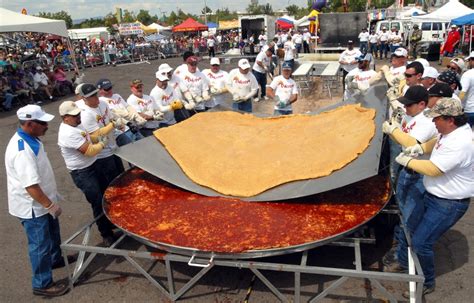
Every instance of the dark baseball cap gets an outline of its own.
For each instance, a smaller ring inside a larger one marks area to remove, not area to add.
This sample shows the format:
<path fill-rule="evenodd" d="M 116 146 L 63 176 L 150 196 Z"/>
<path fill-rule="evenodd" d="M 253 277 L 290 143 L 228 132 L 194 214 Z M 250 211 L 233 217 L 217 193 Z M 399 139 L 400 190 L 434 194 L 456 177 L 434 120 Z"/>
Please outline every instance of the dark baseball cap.
<path fill-rule="evenodd" d="M 429 94 L 429 96 L 440 97 L 452 97 L 453 93 L 453 91 L 452 89 L 448 84 L 444 83 L 436 83 L 428 90 Z"/>
<path fill-rule="evenodd" d="M 90 97 L 98 93 L 98 91 L 99 91 L 95 85 L 88 83 L 84 83 L 79 90 L 79 95 L 83 97 Z"/>
<path fill-rule="evenodd" d="M 106 89 L 112 88 L 112 82 L 108 79 L 100 79 L 97 83 L 96 85 L 98 89 L 103 89 L 108 90 Z"/>
<path fill-rule="evenodd" d="M 456 85 L 458 89 L 462 89 L 458 76 L 456 72 L 451 70 L 446 70 L 442 72 L 441 72 L 438 77 L 437 79 L 442 82 L 446 83 L 449 85 L 456 84 Z"/>
<path fill-rule="evenodd" d="M 190 51 L 185 51 L 183 55 L 183 61 L 186 61 L 189 57 L 194 56 L 194 53 Z"/>
<path fill-rule="evenodd" d="M 418 85 L 416 86 L 410 87 L 406 92 L 404 96 L 398 98 L 398 101 L 405 105 L 409 105 L 423 101 L 428 102 L 429 95 L 428 92 L 423 86 Z"/>

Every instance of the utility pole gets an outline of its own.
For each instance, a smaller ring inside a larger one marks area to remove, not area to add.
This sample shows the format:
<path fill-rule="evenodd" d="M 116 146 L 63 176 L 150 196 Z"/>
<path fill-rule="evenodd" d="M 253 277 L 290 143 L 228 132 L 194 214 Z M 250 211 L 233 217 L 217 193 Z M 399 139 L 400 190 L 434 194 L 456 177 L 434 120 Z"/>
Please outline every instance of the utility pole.
<path fill-rule="evenodd" d="M 207 25 L 207 0 L 204 0 L 204 5 L 205 5 L 204 9 L 205 25 Z"/>

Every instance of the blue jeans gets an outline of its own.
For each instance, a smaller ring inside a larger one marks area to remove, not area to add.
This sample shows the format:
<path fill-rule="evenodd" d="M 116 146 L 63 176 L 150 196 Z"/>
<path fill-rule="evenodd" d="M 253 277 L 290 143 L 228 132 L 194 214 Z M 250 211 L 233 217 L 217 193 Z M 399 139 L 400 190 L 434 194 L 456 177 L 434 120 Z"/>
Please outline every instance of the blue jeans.
<path fill-rule="evenodd" d="M 388 49 L 388 45 L 385 41 L 381 41 L 380 44 L 380 60 L 382 57 L 382 55 L 384 55 L 386 59 L 387 57 Z"/>
<path fill-rule="evenodd" d="M 60 229 L 58 219 L 54 219 L 51 215 L 47 214 L 40 217 L 34 217 L 34 213 L 32 219 L 21 219 L 21 222 L 27 235 L 28 241 L 28 251 L 33 274 L 32 279 L 32 287 L 38 289 L 45 288 L 53 281 L 52 272 L 52 265 L 62 260 L 62 256 L 60 246 L 61 242 L 60 233 Z"/>
<path fill-rule="evenodd" d="M 83 193 L 90 204 L 92 209 L 94 218 L 95 218 L 103 214 L 102 199 L 104 192 L 103 186 L 108 187 L 104 185 L 101 187 L 101 182 L 97 173 L 97 161 L 90 166 L 86 168 L 72 171 L 70 173 L 74 183 Z M 114 225 L 109 221 L 107 217 L 103 216 L 96 222 L 100 233 L 102 237 L 112 236 L 113 232 Z"/>
<path fill-rule="evenodd" d="M 235 110 L 237 110 L 251 113 L 252 111 L 252 103 L 250 98 L 249 100 L 237 103 L 238 102 L 233 102 L 232 107 Z"/>
<path fill-rule="evenodd" d="M 143 138 L 143 137 L 140 132 L 133 133 L 131 130 L 127 130 L 127 131 L 123 133 L 116 138 L 116 142 L 118 146 L 122 146 L 139 140 Z"/>
<path fill-rule="evenodd" d="M 258 84 L 259 84 L 261 92 L 261 96 L 262 98 L 266 96 L 266 90 L 267 78 L 265 73 L 261 73 L 254 70 L 252 70 L 252 72 L 256 79 Z M 258 91 L 257 94 L 256 96 L 258 96 Z"/>
<path fill-rule="evenodd" d="M 457 222 L 466 212 L 469 206 L 469 198 L 461 200 L 450 200 L 437 197 L 425 191 L 422 200 L 425 210 L 422 218 L 412 236 L 412 246 L 414 251 L 417 255 L 425 277 L 424 285 L 432 288 L 435 284 L 435 275 L 434 254 L 433 247 L 437 240 Z M 400 252 L 398 259 L 400 263 L 403 267 L 407 267 L 407 250 L 405 246 Z"/>
<path fill-rule="evenodd" d="M 2 104 L 5 109 L 10 110 L 12 107 L 12 103 L 14 96 L 10 93 L 5 93 L 5 99 Z"/>
<path fill-rule="evenodd" d="M 360 42 L 359 44 L 360 52 L 364 54 L 365 53 L 367 53 L 368 49 L 368 42 Z"/>
<path fill-rule="evenodd" d="M 375 57 L 377 57 L 378 48 L 376 43 L 370 43 L 370 53 Z"/>
<path fill-rule="evenodd" d="M 424 207 L 422 201 L 425 190 L 423 183 L 423 175 L 416 173 L 410 174 L 404 167 L 400 172 L 397 183 L 396 191 L 396 196 L 402 216 L 402 222 L 407 228 L 410 233 L 413 233 L 421 220 L 424 212 Z"/>
<path fill-rule="evenodd" d="M 401 46 L 398 46 L 390 45 L 390 51 L 392 55 L 395 51 L 395 50 L 399 48 Z"/>
<path fill-rule="evenodd" d="M 276 110 L 275 108 L 274 113 L 273 115 L 276 116 L 285 115 L 289 115 L 293 114 L 293 111 L 291 110 L 287 111 L 285 110 Z"/>
<path fill-rule="evenodd" d="M 392 139 L 389 137 L 388 141 L 389 145 L 390 163 L 389 162 L 390 167 L 389 168 L 390 176 L 392 183 L 392 184 L 396 184 L 397 177 L 399 173 L 400 169 L 400 165 L 395 161 L 395 158 L 400 154 L 402 150 L 400 145 Z"/>

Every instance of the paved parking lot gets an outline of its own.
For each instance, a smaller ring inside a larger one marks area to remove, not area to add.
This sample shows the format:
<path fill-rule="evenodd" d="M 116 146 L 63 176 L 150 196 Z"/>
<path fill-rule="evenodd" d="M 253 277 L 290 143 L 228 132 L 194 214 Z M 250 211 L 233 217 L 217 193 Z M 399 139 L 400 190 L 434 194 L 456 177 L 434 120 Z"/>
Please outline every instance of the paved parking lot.
<path fill-rule="evenodd" d="M 74 289 L 64 296 L 51 300 L 59 302 L 170 302 L 167 298 L 123 259 L 99 255 L 91 265 L 81 281 Z M 437 291 L 425 297 L 427 302 L 471 302 L 474 295 L 474 248 L 474 212 L 471 208 L 458 224 L 444 236 L 436 246 Z M 2 200 L 0 216 L 0 294 L 2 302 L 19 302 L 40 301 L 41 299 L 32 295 L 30 279 L 31 275 L 27 252 L 26 238 L 18 219 L 8 214 L 5 168 L 2 160 L 0 172 L 0 188 Z M 74 186 L 65 166 L 56 143 L 60 118 L 58 114 L 59 101 L 43 104 L 46 111 L 56 115 L 43 141 L 56 175 L 58 187 L 65 200 L 62 204 L 63 213 L 60 219 L 63 239 L 65 239 L 91 220 L 91 211 L 81 192 Z M 195 287 L 184 295 L 182 302 L 242 302 L 245 298 L 253 276 L 249 270 L 228 268 L 213 268 Z M 174 67 L 182 61 L 178 58 L 169 59 L 141 64 L 124 65 L 115 67 L 107 66 L 86 70 L 86 80 L 93 83 L 104 76 L 110 78 L 115 85 L 114 90 L 125 98 L 129 95 L 128 82 L 134 78 L 142 78 L 145 84 L 145 91 L 150 91 L 154 83 L 154 74 L 160 62 L 167 62 Z M 384 302 L 384 296 L 365 279 L 351 279 L 331 294 L 324 302 Z M 323 266 L 341 266 L 349 268 L 352 266 L 353 251 L 349 248 L 323 247 L 310 252 L 308 264 Z M 307 300 L 335 281 L 335 277 L 302 275 L 302 298 Z M 0 153 L 3 157 L 7 143 L 17 127 L 17 120 L 14 112 L 0 113 L 1 142 Z M 363 246 L 363 268 L 377 270 L 380 259 L 387 247 L 382 241 L 376 246 Z M 270 280 L 290 299 L 294 285 L 294 276 L 289 274 L 274 272 L 266 273 Z M 258 279 L 253 285 L 248 302 L 276 302 L 277 300 Z M 180 286 L 197 272 L 197 268 L 191 268 L 184 264 L 176 264 L 175 278 Z M 162 262 L 139 261 L 151 274 L 165 283 L 166 275 Z M 407 285 L 395 282 L 384 282 L 385 286 L 401 300 L 403 291 L 407 289 Z M 300 257 L 297 254 L 272 258 L 271 262 L 298 263 Z M 126 240 L 122 247 L 131 250 L 146 250 L 143 246 L 132 240 Z M 272 105 L 268 102 L 256 104 L 256 112 L 271 112 Z M 67 275 L 65 269 L 54 270 L 54 279 L 64 279 Z M 91 243 L 100 244 L 100 238 L 95 227 Z M 223 66 L 227 71 L 234 66 Z M 301 103 L 301 112 L 306 109 Z"/>

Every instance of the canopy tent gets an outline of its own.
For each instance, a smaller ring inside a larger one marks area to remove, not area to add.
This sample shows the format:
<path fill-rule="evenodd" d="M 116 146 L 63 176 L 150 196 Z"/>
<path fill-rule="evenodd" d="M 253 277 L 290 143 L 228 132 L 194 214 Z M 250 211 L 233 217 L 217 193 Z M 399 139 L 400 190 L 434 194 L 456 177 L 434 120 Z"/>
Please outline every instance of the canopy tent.
<path fill-rule="evenodd" d="M 287 21 L 285 21 L 281 18 L 277 20 L 276 23 L 279 29 L 282 29 L 287 30 L 293 28 L 293 24 L 291 21 L 291 23 Z"/>
<path fill-rule="evenodd" d="M 157 29 L 149 26 L 147 26 L 143 24 L 137 20 L 136 23 L 140 23 L 140 26 L 144 33 L 145 34 L 150 34 L 157 33 L 158 31 Z"/>
<path fill-rule="evenodd" d="M 75 39 L 85 39 L 89 40 L 93 38 L 101 38 L 108 39 L 109 35 L 109 33 L 107 29 L 107 27 L 97 27 L 93 28 L 89 28 L 75 29 L 68 30 L 69 37 L 74 40 Z"/>
<path fill-rule="evenodd" d="M 468 25 L 474 25 L 474 13 L 471 13 L 454 19 L 451 22 L 451 23 L 459 26 Z"/>
<path fill-rule="evenodd" d="M 66 24 L 64 20 L 55 20 L 20 14 L 0 7 L 0 32 L 33 32 L 48 33 L 57 35 L 63 37 L 67 37 L 68 35 Z"/>
<path fill-rule="evenodd" d="M 448 22 L 456 18 L 470 13 L 474 13 L 474 10 L 468 7 L 461 3 L 457 0 L 450 0 L 450 1 L 435 11 L 429 14 L 418 16 L 413 16 L 412 21 L 416 22 L 429 21 L 433 20 L 434 21 L 444 21 Z"/>
<path fill-rule="evenodd" d="M 166 27 L 156 23 L 153 23 L 148 26 L 149 28 L 153 28 L 157 30 L 158 32 L 170 30 L 173 28 L 169 27 Z"/>
<path fill-rule="evenodd" d="M 212 28 L 216 28 L 219 26 L 215 23 L 213 22 L 209 22 L 206 24 L 210 30 Z"/>
<path fill-rule="evenodd" d="M 198 31 L 203 31 L 208 30 L 208 26 L 200 23 L 196 21 L 192 18 L 188 18 L 182 23 L 174 27 L 173 27 L 172 31 L 175 32 L 179 32 Z"/>
<path fill-rule="evenodd" d="M 426 12 L 419 8 L 415 7 L 412 7 L 407 10 L 404 10 L 399 13 L 397 12 L 399 20 L 400 19 L 409 19 L 413 16 L 427 15 L 426 14 Z"/>
<path fill-rule="evenodd" d="M 238 19 L 234 19 L 236 20 L 220 21 L 219 22 L 219 29 L 222 30 L 234 29 L 239 28 L 239 24 Z"/>

